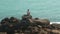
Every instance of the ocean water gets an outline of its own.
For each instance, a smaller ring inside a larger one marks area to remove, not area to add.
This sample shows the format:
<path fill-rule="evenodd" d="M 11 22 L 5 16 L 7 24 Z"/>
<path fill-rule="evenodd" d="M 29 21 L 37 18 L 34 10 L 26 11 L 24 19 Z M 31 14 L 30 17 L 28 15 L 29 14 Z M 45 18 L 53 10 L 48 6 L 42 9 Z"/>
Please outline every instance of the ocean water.
<path fill-rule="evenodd" d="M 52 22 L 60 22 L 60 0 L 0 0 L 0 20 L 1 20 L 6 17 L 10 17 L 13 16 L 20 19 L 22 15 L 26 14 L 28 8 L 29 9 L 30 9 L 31 14 L 33 17 L 34 19 L 35 17 L 48 19 Z"/>

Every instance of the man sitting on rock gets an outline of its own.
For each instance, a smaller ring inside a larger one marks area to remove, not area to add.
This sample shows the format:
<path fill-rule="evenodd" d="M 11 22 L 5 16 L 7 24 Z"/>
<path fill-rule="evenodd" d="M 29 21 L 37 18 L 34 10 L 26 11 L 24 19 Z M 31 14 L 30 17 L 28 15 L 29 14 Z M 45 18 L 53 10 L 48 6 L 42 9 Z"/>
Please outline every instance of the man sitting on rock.
<path fill-rule="evenodd" d="M 33 17 L 30 15 L 29 8 L 26 15 L 25 13 L 22 17 L 22 19 L 20 25 L 20 26 L 23 31 L 27 29 L 30 24 L 29 18 L 30 19 Z"/>
<path fill-rule="evenodd" d="M 29 8 L 27 11 L 27 14 L 25 14 L 21 17 L 25 18 L 30 19 L 33 17 L 30 15 Z"/>

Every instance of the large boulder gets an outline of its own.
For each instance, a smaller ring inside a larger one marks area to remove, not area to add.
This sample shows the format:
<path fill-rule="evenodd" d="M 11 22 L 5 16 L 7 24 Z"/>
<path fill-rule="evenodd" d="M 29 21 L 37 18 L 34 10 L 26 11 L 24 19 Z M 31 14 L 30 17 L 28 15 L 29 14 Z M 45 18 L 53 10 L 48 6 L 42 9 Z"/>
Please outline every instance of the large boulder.
<path fill-rule="evenodd" d="M 30 22 L 34 23 L 38 25 L 46 26 L 50 25 L 50 21 L 47 19 L 30 19 Z"/>

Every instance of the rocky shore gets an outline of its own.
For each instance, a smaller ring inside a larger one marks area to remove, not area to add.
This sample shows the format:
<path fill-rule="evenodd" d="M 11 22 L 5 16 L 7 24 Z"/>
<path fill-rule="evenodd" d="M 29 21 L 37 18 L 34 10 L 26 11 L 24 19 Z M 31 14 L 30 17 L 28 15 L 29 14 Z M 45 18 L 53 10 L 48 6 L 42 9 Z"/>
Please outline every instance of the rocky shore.
<path fill-rule="evenodd" d="M 30 15 L 29 9 L 26 15 L 24 14 L 22 17 L 22 19 L 18 19 L 14 17 L 7 18 L 7 17 L 1 20 L 0 25 L 0 34 L 60 34 L 60 24 L 50 24 L 50 20 L 46 19 L 34 18 L 33 19 L 31 15 Z"/>

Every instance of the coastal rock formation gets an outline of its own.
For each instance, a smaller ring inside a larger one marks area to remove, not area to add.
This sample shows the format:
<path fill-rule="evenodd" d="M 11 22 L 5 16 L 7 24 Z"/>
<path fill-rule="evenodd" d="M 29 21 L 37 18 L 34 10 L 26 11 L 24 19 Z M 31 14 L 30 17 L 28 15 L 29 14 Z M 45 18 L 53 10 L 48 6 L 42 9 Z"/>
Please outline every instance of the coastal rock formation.
<path fill-rule="evenodd" d="M 56 24 L 50 24 L 50 21 L 48 19 L 44 19 L 34 18 L 33 19 L 31 15 L 30 15 L 29 8 L 27 14 L 23 15 L 22 18 L 23 19 L 18 19 L 14 17 L 6 18 L 2 19 L 0 23 L 0 32 L 6 32 L 8 34 L 60 34 L 60 25 Z"/>

